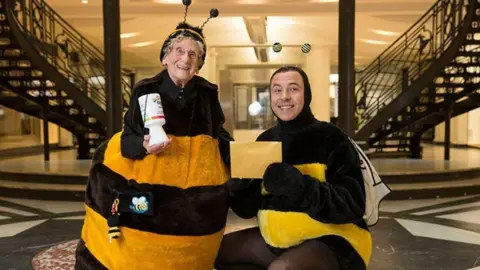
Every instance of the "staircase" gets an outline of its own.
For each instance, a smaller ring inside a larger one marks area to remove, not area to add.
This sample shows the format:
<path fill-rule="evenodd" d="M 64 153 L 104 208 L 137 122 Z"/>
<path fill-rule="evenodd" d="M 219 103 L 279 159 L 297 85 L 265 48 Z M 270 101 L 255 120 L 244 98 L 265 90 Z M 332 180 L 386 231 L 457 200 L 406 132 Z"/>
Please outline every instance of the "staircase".
<path fill-rule="evenodd" d="M 369 65 L 365 68 L 356 84 L 357 105 L 356 112 L 357 127 L 355 140 L 364 141 L 378 154 L 397 155 L 420 159 L 422 151 L 420 143 L 423 139 L 432 139 L 432 128 L 444 121 L 448 115 L 452 117 L 480 108 L 480 0 L 439 0 L 409 29 Z"/>
<path fill-rule="evenodd" d="M 32 116 L 44 118 L 71 132 L 76 138 L 78 146 L 78 159 L 89 158 L 94 149 L 105 139 L 107 122 L 106 111 L 106 91 L 104 83 L 105 74 L 104 69 L 104 55 L 61 17 L 43 0 L 0 0 L 0 105 L 5 106 Z M 123 106 L 127 107 L 129 102 L 131 85 L 128 81 L 128 74 L 124 73 L 122 81 Z"/>

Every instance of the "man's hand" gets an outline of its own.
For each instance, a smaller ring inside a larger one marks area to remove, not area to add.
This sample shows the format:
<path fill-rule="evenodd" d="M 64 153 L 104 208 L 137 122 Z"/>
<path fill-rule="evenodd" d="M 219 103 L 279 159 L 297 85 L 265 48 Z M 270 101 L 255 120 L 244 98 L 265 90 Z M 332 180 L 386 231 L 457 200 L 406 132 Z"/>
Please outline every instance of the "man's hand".
<path fill-rule="evenodd" d="M 146 150 L 148 155 L 149 154 L 158 154 L 164 151 L 170 144 L 172 140 L 173 139 L 169 139 L 163 143 L 150 146 L 149 145 L 150 135 L 145 135 L 144 137 L 143 146 Z"/>
<path fill-rule="evenodd" d="M 274 163 L 270 165 L 266 170 L 263 178 L 266 191 L 273 195 L 278 196 L 284 196 L 289 198 L 293 202 L 297 202 L 303 197 L 306 190 L 306 183 L 302 174 L 298 169 L 293 166 L 289 164 L 283 163 Z"/>

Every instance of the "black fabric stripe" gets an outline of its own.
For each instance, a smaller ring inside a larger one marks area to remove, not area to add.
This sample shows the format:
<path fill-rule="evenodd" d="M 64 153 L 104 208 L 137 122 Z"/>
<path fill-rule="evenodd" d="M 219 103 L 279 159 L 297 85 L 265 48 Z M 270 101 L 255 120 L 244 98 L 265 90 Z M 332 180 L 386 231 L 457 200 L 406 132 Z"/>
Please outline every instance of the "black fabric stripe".
<path fill-rule="evenodd" d="M 294 205 L 285 203 L 285 202 L 282 197 L 269 195 L 264 195 L 261 204 L 260 210 L 271 210 L 283 212 L 295 212 L 304 213 L 308 214 L 302 206 L 297 204 Z M 361 228 L 366 230 L 369 231 L 368 227 L 364 220 L 360 219 L 358 222 L 352 223 L 354 224 Z"/>
<path fill-rule="evenodd" d="M 322 242 L 329 246 L 333 251 L 336 255 L 340 265 L 340 270 L 366 270 L 366 266 L 364 261 L 351 245 L 351 244 L 341 237 L 333 235 L 329 235 L 331 236 L 326 236 L 316 239 Z"/>
<path fill-rule="evenodd" d="M 75 270 L 107 270 L 107 268 L 102 265 L 91 253 L 86 246 L 84 241 L 81 238 L 77 246 L 76 253 Z"/>
<path fill-rule="evenodd" d="M 134 229 L 160 234 L 177 235 L 188 235 L 195 236 L 212 234 L 219 231 L 225 226 L 228 209 L 227 200 L 228 195 L 226 185 L 214 186 L 194 187 L 186 189 L 162 185 L 139 184 L 133 180 L 128 181 L 105 166 L 99 163 L 92 168 L 86 191 L 86 204 L 107 219 L 111 214 L 111 208 L 114 196 L 111 190 L 143 192 L 150 192 L 154 194 L 153 203 L 153 215 L 151 216 L 129 213 L 121 213 L 120 225 Z"/>
<path fill-rule="evenodd" d="M 341 270 L 366 270 L 366 266 L 363 260 L 360 256 L 350 244 L 344 239 L 338 236 L 333 235 L 329 236 L 325 236 L 318 238 L 310 240 L 308 241 L 318 241 L 322 242 L 328 246 L 332 250 L 336 256 Z M 279 248 L 271 246 L 266 243 L 271 252 L 277 256 L 281 256 L 284 252 L 295 247 L 287 248 Z"/>

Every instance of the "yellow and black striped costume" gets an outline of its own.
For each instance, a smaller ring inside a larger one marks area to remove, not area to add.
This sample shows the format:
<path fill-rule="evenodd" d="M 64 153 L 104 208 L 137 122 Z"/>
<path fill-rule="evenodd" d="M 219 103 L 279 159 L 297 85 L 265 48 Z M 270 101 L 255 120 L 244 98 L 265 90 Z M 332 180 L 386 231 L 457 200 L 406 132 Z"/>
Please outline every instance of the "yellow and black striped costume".
<path fill-rule="evenodd" d="M 263 180 L 253 180 L 248 188 L 235 192 L 232 208 L 240 217 L 247 218 L 257 216 L 260 231 L 265 242 L 273 253 L 277 255 L 308 240 L 322 241 L 334 251 L 338 258 L 342 269 L 365 269 L 369 262 L 372 250 L 372 239 L 367 226 L 362 217 L 365 210 L 365 194 L 363 180 L 358 157 L 345 134 L 334 125 L 316 120 L 311 113 L 294 123 L 281 123 L 259 135 L 258 141 L 282 141 L 283 163 L 278 164 L 277 172 L 269 173 L 268 168 Z M 269 188 L 281 192 L 281 196 L 270 193 Z M 276 178 L 270 182 L 270 187 L 265 184 L 268 177 Z"/>
<path fill-rule="evenodd" d="M 321 241 L 329 246 L 336 254 L 342 269 L 366 269 L 369 263 L 372 249 L 372 239 L 367 226 L 362 217 L 365 210 L 365 199 L 364 186 L 358 158 L 348 139 L 341 130 L 331 124 L 319 121 L 307 116 L 295 123 L 281 124 L 259 135 L 258 141 L 282 141 L 283 163 L 278 164 L 276 172 L 266 172 L 263 180 L 253 180 L 248 188 L 234 192 L 234 198 L 232 208 L 238 215 L 244 218 L 257 217 L 262 237 L 272 252 L 278 256 L 287 250 L 309 240 Z M 270 187 L 265 184 L 268 177 L 275 178 L 270 183 Z M 269 188 L 282 194 L 273 195 Z"/>
<path fill-rule="evenodd" d="M 135 87 L 130 108 L 125 117 L 125 129 L 100 146 L 95 154 L 89 176 L 86 194 L 86 216 L 76 256 L 76 269 L 155 269 L 174 270 L 211 269 L 224 231 L 228 209 L 226 186 L 228 175 L 225 163 L 228 159 L 228 146 L 229 136 L 222 128 L 224 117 L 219 105 L 217 88 L 200 77 L 194 77 L 184 89 L 178 89 L 169 78 L 168 73 L 164 71 L 155 77 L 139 82 Z M 166 150 L 158 155 L 147 155 L 142 145 L 144 131 L 143 123 L 137 103 L 138 97 L 147 93 L 160 93 L 166 119 L 165 130 L 173 142 Z M 123 204 L 132 202 L 120 200 L 120 212 L 120 237 L 109 242 L 107 220 L 111 215 L 112 201 L 119 193 L 131 198 L 130 194 L 150 194 L 151 198 L 147 196 L 149 215 L 133 213 Z"/>

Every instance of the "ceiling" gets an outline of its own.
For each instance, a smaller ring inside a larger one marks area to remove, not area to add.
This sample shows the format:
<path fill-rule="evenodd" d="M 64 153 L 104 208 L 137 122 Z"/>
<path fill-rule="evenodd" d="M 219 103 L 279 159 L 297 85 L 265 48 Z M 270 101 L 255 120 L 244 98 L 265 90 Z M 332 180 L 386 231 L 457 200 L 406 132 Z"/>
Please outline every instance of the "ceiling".
<path fill-rule="evenodd" d="M 255 44 L 279 42 L 293 47 L 283 48 L 281 58 L 303 61 L 299 46 L 305 43 L 311 43 L 313 51 L 316 46 L 329 47 L 331 54 L 332 67 L 336 67 L 338 39 L 338 3 L 333 0 L 192 0 L 193 4 L 189 7 L 187 21 L 195 25 L 201 25 L 208 16 L 211 7 L 219 8 L 220 16 L 209 21 L 204 30 L 208 48 L 216 47 L 217 63 L 234 64 L 241 60 L 242 64 L 249 64 L 253 65 L 261 63 L 258 55 L 262 55 L 262 60 L 281 61 L 270 48 L 263 52 L 255 51 L 251 46 Z M 121 32 L 125 34 L 135 34 L 135 36 L 122 39 L 122 61 L 124 66 L 135 68 L 156 68 L 160 66 L 158 59 L 159 49 L 164 39 L 175 27 L 178 22 L 183 20 L 184 8 L 180 0 L 121 0 Z M 355 61 L 358 68 L 370 62 L 429 9 L 435 0 L 356 0 Z M 45 0 L 74 27 L 87 37 L 91 42 L 103 50 L 103 35 L 102 0 L 90 0 L 84 5 L 81 0 Z M 386 34 L 377 30 L 393 32 Z"/>

